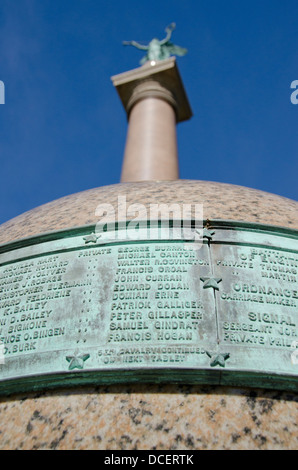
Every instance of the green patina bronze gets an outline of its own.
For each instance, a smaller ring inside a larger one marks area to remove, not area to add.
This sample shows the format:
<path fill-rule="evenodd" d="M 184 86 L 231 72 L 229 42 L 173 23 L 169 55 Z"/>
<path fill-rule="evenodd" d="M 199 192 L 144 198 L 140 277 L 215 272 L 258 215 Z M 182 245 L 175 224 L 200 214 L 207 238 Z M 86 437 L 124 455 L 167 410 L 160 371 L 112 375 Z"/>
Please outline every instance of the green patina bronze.
<path fill-rule="evenodd" d="M 181 47 L 173 44 L 170 41 L 172 33 L 176 26 L 175 23 L 171 23 L 165 30 L 167 34 L 163 40 L 159 40 L 155 38 L 150 41 L 148 45 L 143 45 L 135 41 L 123 41 L 123 45 L 131 45 L 139 49 L 147 52 L 140 62 L 141 65 L 148 61 L 159 61 L 164 60 L 168 58 L 173 55 L 183 56 L 187 53 L 187 49 Z"/>
<path fill-rule="evenodd" d="M 196 383 L 262 387 L 298 391 L 298 262 L 298 231 L 269 226 L 221 221 L 214 221 L 202 230 L 202 243 L 179 237 L 176 230 L 166 232 L 160 227 L 159 236 L 147 224 L 141 228 L 139 239 L 126 238 L 130 227 L 116 226 L 114 230 L 98 232 L 98 227 L 91 226 L 47 234 L 0 246 L 0 340 L 3 344 L 4 356 L 0 362 L 0 394 L 8 394 L 22 391 L 88 384 L 107 384 L 129 382 L 180 383 Z"/>

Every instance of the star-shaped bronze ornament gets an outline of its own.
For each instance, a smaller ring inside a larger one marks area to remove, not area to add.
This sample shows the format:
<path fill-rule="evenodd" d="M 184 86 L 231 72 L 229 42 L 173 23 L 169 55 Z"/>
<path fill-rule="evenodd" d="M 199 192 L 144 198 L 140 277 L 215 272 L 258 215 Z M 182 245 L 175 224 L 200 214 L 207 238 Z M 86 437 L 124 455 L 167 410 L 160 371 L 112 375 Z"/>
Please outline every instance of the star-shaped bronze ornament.
<path fill-rule="evenodd" d="M 80 370 L 84 368 L 84 362 L 90 358 L 90 355 L 88 354 L 84 354 L 78 355 L 79 354 L 72 356 L 67 356 L 66 359 L 70 364 L 69 366 L 69 370 L 80 369 Z"/>
<path fill-rule="evenodd" d="M 208 242 L 212 240 L 213 236 L 215 233 L 215 231 L 211 231 L 210 229 L 206 228 L 204 228 L 203 231 L 203 238 L 207 238 L 208 240 Z"/>
<path fill-rule="evenodd" d="M 96 243 L 97 241 L 100 237 L 99 235 L 98 237 L 95 233 L 91 233 L 93 234 L 87 235 L 85 238 L 84 236 L 85 244 L 93 243 Z"/>
<path fill-rule="evenodd" d="M 219 290 L 218 284 L 222 281 L 222 278 L 208 277 L 202 277 L 199 279 L 203 282 L 204 282 L 203 289 L 212 288 L 216 290 Z"/>
<path fill-rule="evenodd" d="M 228 353 L 213 353 L 206 351 L 206 353 L 209 357 L 211 359 L 210 366 L 212 367 L 221 366 L 219 367 L 225 368 L 225 363 L 230 356 L 230 354 Z"/>

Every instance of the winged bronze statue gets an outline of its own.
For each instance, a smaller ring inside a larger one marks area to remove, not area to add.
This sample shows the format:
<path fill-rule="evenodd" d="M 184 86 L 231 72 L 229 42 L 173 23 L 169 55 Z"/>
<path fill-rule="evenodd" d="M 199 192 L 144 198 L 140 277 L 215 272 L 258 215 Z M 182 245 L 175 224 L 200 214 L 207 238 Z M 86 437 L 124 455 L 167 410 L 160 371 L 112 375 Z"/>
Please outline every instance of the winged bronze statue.
<path fill-rule="evenodd" d="M 148 61 L 159 61 L 164 60 L 168 58 L 173 55 L 183 56 L 187 53 L 187 49 L 181 47 L 173 44 L 170 40 L 172 35 L 173 30 L 175 29 L 176 25 L 175 23 L 171 23 L 165 30 L 167 34 L 163 40 L 159 40 L 155 38 L 150 41 L 148 45 L 142 45 L 135 41 L 123 41 L 123 45 L 131 45 L 141 50 L 147 51 L 147 54 L 141 59 L 140 64 L 142 65 Z"/>

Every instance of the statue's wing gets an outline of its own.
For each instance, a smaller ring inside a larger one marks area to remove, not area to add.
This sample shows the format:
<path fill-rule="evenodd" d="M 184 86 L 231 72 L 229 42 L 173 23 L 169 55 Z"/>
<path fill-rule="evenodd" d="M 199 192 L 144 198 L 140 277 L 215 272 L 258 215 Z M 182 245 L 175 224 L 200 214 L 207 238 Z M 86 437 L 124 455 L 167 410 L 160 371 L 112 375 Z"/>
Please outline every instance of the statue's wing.
<path fill-rule="evenodd" d="M 171 43 L 167 43 L 166 48 L 170 54 L 170 55 L 183 56 L 187 54 L 188 50 L 179 46 L 175 45 Z"/>

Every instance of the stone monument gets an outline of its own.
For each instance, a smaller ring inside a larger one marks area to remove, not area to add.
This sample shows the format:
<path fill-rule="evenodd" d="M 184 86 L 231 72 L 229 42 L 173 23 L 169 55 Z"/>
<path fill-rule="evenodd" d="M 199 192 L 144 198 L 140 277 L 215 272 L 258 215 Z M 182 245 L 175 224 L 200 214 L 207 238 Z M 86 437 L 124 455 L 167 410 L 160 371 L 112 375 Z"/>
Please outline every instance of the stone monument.
<path fill-rule="evenodd" d="M 1 449 L 90 449 L 121 450 L 146 449 L 169 450 L 226 449 L 296 449 L 298 436 L 296 427 L 298 368 L 298 276 L 298 202 L 249 188 L 219 183 L 179 179 L 175 124 L 192 117 L 192 111 L 173 55 L 183 55 L 186 51 L 170 43 L 173 24 L 166 29 L 167 35 L 163 41 L 154 40 L 142 47 L 147 53 L 140 68 L 114 76 L 112 80 L 127 114 L 128 129 L 120 184 L 92 189 L 51 202 L 8 221 L 0 227 L 0 339 L 2 347 L 0 370 Z"/>

